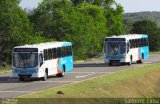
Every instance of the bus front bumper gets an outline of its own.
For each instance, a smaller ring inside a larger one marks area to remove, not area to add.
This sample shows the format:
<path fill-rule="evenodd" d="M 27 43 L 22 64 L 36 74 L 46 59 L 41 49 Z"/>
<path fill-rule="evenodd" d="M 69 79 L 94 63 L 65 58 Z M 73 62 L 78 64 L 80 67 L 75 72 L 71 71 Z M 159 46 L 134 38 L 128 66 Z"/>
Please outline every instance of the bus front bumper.
<path fill-rule="evenodd" d="M 37 73 L 27 74 L 23 74 L 12 72 L 12 77 L 16 77 L 16 78 L 20 77 L 29 78 L 40 78 L 44 76 L 45 75 L 40 74 L 42 73 Z"/>
<path fill-rule="evenodd" d="M 124 59 L 105 59 L 104 62 L 107 63 L 111 62 L 114 63 L 123 63 L 128 62 Z"/>

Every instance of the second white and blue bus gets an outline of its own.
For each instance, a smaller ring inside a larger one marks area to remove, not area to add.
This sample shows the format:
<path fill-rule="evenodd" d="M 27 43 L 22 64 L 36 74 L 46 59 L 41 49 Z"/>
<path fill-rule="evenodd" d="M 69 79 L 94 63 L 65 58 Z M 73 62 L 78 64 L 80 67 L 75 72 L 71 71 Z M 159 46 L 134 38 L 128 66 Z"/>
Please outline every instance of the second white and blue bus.
<path fill-rule="evenodd" d="M 114 63 L 128 63 L 126 64 L 131 65 L 132 62 L 142 63 L 142 61 L 149 58 L 149 46 L 148 35 L 142 34 L 130 34 L 126 35 L 122 35 L 118 36 L 106 37 L 104 43 L 104 62 L 110 64 L 108 65 L 112 65 Z"/>
<path fill-rule="evenodd" d="M 72 71 L 73 67 L 73 62 L 72 47 L 72 43 L 70 42 L 46 42 L 48 43 L 43 43 L 37 44 L 20 46 L 14 47 L 13 51 L 12 66 L 13 77 L 18 77 L 20 81 L 22 81 L 26 78 L 41 78 L 44 80 L 45 80 L 50 76 L 56 75 L 60 77 L 63 77 L 65 72 L 69 72 Z"/>

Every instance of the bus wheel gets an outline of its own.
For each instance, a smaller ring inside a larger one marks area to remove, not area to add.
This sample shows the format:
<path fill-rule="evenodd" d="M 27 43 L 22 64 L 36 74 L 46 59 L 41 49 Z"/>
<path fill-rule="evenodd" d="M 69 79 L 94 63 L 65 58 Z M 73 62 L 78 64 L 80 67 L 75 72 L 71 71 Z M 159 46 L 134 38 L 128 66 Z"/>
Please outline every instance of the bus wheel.
<path fill-rule="evenodd" d="M 19 77 L 19 81 L 24 81 L 24 78 L 23 77 Z"/>
<path fill-rule="evenodd" d="M 128 62 L 127 65 L 130 66 L 131 64 L 131 62 Z"/>
<path fill-rule="evenodd" d="M 131 65 L 131 61 L 126 63 L 128 64 L 126 65 L 130 66 Z"/>
<path fill-rule="evenodd" d="M 136 61 L 138 62 L 136 63 L 141 64 L 143 63 L 144 55 L 142 52 L 142 56 L 141 60 Z"/>
<path fill-rule="evenodd" d="M 130 57 L 130 62 L 127 63 L 129 67 L 131 65 L 132 61 L 132 54 Z"/>
<path fill-rule="evenodd" d="M 65 67 L 63 65 L 63 68 L 61 72 L 62 73 L 57 74 L 58 77 L 64 77 L 65 71 Z"/>
<path fill-rule="evenodd" d="M 42 79 L 44 81 L 46 81 L 48 77 L 48 74 L 46 70 L 44 76 Z"/>
<path fill-rule="evenodd" d="M 137 63 L 138 64 L 142 64 L 143 63 L 142 60 L 138 60 Z"/>
<path fill-rule="evenodd" d="M 112 62 L 109 62 L 108 65 L 111 66 L 112 66 Z"/>

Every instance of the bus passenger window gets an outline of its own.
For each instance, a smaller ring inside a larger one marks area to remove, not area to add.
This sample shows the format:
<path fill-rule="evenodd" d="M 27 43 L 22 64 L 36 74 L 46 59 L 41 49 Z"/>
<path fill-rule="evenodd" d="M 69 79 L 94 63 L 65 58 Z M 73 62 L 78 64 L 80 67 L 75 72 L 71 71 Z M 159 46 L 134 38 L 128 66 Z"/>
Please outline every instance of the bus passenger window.
<path fill-rule="evenodd" d="M 42 67 L 43 61 L 43 57 L 42 52 L 39 56 L 40 67 L 41 65 Z"/>
<path fill-rule="evenodd" d="M 128 43 L 127 43 L 127 54 L 129 51 L 130 44 Z"/>

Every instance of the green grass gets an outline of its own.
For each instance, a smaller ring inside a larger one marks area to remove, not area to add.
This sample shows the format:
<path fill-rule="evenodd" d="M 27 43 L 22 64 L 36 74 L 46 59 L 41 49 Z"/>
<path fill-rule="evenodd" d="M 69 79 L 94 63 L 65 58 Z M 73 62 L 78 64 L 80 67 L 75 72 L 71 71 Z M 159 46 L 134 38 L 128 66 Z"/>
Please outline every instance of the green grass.
<path fill-rule="evenodd" d="M 160 51 L 156 51 L 154 52 L 148 52 L 151 54 L 160 54 Z"/>
<path fill-rule="evenodd" d="M 85 62 L 94 61 L 95 59 L 95 61 L 99 60 L 103 60 L 103 58 L 101 57 L 97 58 L 89 58 L 82 60 L 75 60 L 74 62 L 76 63 L 81 62 Z"/>
<path fill-rule="evenodd" d="M 72 84 L 62 86 L 57 88 L 53 88 L 45 90 L 40 91 L 36 93 L 29 94 L 24 96 L 18 97 L 19 103 L 20 104 L 49 104 L 125 104 L 126 102 L 125 98 L 159 98 L 160 96 L 160 64 L 152 64 L 154 65 L 149 65 L 137 67 L 135 68 L 131 68 L 127 70 L 118 72 L 111 74 L 102 76 Z M 61 91 L 65 94 L 57 94 L 58 91 Z"/>
<path fill-rule="evenodd" d="M 19 98 L 58 98 L 58 100 L 54 100 L 58 102 L 59 98 L 63 98 L 73 102 L 73 97 L 74 99 L 85 98 L 89 98 L 87 99 L 81 99 L 81 101 L 85 100 L 84 104 L 96 102 L 95 103 L 102 103 L 100 104 L 106 103 L 106 99 L 101 99 L 104 98 L 143 98 L 160 97 L 160 64 L 152 64 L 154 65 L 139 66 L 141 67 L 131 68 L 127 70 L 115 73 L 94 78 L 89 80 L 78 82 L 80 83 L 74 83 L 69 85 L 65 85 L 61 87 L 44 90 L 24 96 Z M 115 104 L 114 100 L 116 100 L 117 104 L 123 104 L 125 100 L 119 99 L 120 100 L 114 99 L 110 104 Z M 58 91 L 61 91 L 65 94 L 57 94 Z M 40 103 L 41 102 L 46 101 L 46 99 L 41 99 Z M 94 99 L 90 100 L 90 98 L 100 98 L 98 99 Z"/>
<path fill-rule="evenodd" d="M 0 73 L 4 73 L 9 72 L 11 71 L 11 67 L 12 66 L 8 65 L 5 67 L 0 67 Z"/>

